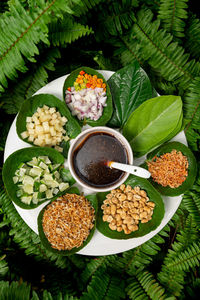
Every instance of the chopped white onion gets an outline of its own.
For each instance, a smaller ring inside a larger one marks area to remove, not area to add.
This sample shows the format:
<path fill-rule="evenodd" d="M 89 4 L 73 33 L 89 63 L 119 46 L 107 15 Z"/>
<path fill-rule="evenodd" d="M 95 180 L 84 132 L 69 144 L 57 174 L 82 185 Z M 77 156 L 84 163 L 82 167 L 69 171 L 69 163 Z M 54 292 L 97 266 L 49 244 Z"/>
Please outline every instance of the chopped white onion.
<path fill-rule="evenodd" d="M 92 120 L 97 120 L 102 116 L 104 107 L 108 105 L 106 103 L 107 97 L 105 91 L 101 88 L 97 88 L 93 89 L 89 88 L 83 89 L 79 91 L 75 91 L 75 87 L 71 87 L 71 91 L 66 90 L 66 94 L 65 101 L 72 113 L 72 115 L 76 115 L 79 120 L 81 120 L 85 118 L 88 118 Z"/>

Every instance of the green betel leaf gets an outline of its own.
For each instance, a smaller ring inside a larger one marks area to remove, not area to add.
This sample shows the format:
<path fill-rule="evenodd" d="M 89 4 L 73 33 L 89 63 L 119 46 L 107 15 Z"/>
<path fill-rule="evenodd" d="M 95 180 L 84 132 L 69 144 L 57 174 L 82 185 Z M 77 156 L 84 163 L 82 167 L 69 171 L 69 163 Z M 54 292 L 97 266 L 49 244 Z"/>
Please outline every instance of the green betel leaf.
<path fill-rule="evenodd" d="M 129 185 L 133 188 L 136 186 L 138 186 L 147 193 L 149 200 L 155 203 L 155 207 L 153 211 L 152 219 L 147 223 L 143 223 L 139 222 L 139 229 L 136 231 L 129 234 L 125 234 L 124 231 L 120 232 L 114 230 L 110 230 L 108 222 L 104 222 L 102 218 L 103 216 L 103 210 L 100 208 L 106 198 L 106 195 L 110 192 L 97 193 L 98 202 L 99 210 L 98 208 L 97 228 L 102 234 L 110 238 L 117 239 L 128 239 L 143 236 L 156 229 L 160 224 L 164 216 L 164 204 L 161 196 L 151 184 L 145 179 L 132 175 L 131 174 L 125 182 L 125 185 Z"/>
<path fill-rule="evenodd" d="M 91 194 L 84 197 L 87 198 L 94 209 L 95 211 L 95 218 L 94 225 L 89 234 L 87 238 L 80 247 L 76 248 L 76 247 L 70 250 L 59 250 L 52 248 L 52 247 L 45 234 L 43 230 L 43 228 L 42 224 L 44 212 L 48 205 L 43 208 L 40 213 L 38 217 L 38 229 L 40 238 L 43 245 L 46 249 L 56 254 L 65 255 L 70 255 L 75 253 L 79 251 L 87 245 L 92 238 L 93 235 L 96 228 L 96 222 L 98 207 L 97 197 L 96 194 Z M 76 193 L 80 194 L 77 188 L 72 187 L 72 188 L 67 191 L 71 194 Z"/>
<path fill-rule="evenodd" d="M 8 194 L 12 201 L 16 203 L 20 207 L 26 209 L 32 209 L 37 207 L 43 203 L 49 200 L 55 199 L 67 191 L 60 192 L 52 198 L 43 200 L 38 202 L 38 204 L 33 204 L 31 201 L 30 205 L 23 203 L 19 197 L 17 197 L 17 193 L 18 187 L 13 181 L 13 177 L 15 176 L 15 172 L 19 167 L 21 163 L 24 163 L 32 160 L 33 157 L 44 156 L 48 156 L 53 164 L 64 164 L 64 156 L 54 149 L 46 147 L 30 147 L 28 148 L 21 149 L 11 154 L 7 159 L 4 164 L 3 169 L 3 180 Z M 75 182 L 70 178 L 70 174 L 66 179 L 67 170 L 65 173 L 65 178 L 63 179 L 64 183 L 68 177 L 69 179 L 68 184 L 71 185 Z"/>
<path fill-rule="evenodd" d="M 27 130 L 26 127 L 26 118 L 31 116 L 36 112 L 38 107 L 42 107 L 45 105 L 49 107 L 55 107 L 58 112 L 60 112 L 61 116 L 65 116 L 68 120 L 64 127 L 65 131 L 66 129 L 66 134 L 71 138 L 75 138 L 81 131 L 80 125 L 78 123 L 72 116 L 66 105 L 59 99 L 52 95 L 48 94 L 41 94 L 33 96 L 32 97 L 28 99 L 22 104 L 21 108 L 17 117 L 16 126 L 17 133 L 19 137 L 19 138 L 28 143 L 35 146 L 32 142 L 28 141 L 28 138 L 24 139 L 22 139 L 21 133 Z M 67 157 L 67 152 L 68 147 L 65 147 L 67 143 L 63 142 L 59 145 L 64 148 L 64 156 Z"/>
<path fill-rule="evenodd" d="M 64 83 L 63 90 L 63 96 L 65 100 L 65 93 L 67 89 L 68 88 L 74 86 L 74 83 L 79 74 L 82 70 L 86 72 L 87 74 L 91 75 L 95 75 L 99 78 L 103 79 L 103 82 L 106 83 L 106 94 L 107 98 L 106 102 L 107 106 L 104 107 L 102 116 L 96 121 L 88 119 L 84 119 L 83 121 L 79 121 L 82 125 L 86 125 L 87 124 L 91 126 L 102 126 L 106 124 L 110 119 L 113 111 L 112 98 L 109 86 L 103 75 L 91 68 L 87 67 L 80 67 L 72 72 L 66 79 Z"/>
<path fill-rule="evenodd" d="M 145 71 L 142 69 L 137 61 L 134 61 L 133 63 L 125 67 L 114 73 L 108 81 L 112 95 L 113 99 L 114 111 L 111 119 L 108 124 L 111 127 L 123 127 L 128 118 L 133 111 L 142 103 L 146 100 L 153 97 L 153 93 L 151 83 Z"/>
<path fill-rule="evenodd" d="M 157 148 L 147 155 L 147 161 L 151 161 L 154 156 L 158 156 L 158 157 L 166 153 L 170 153 L 173 150 L 181 151 L 182 154 L 187 157 L 188 163 L 188 175 L 185 181 L 180 186 L 176 188 L 172 188 L 168 186 L 165 187 L 161 185 L 156 182 L 151 178 L 150 180 L 151 182 L 154 186 L 161 194 L 169 196 L 175 196 L 180 195 L 184 193 L 193 186 L 196 177 L 197 171 L 197 165 L 195 157 L 192 152 L 188 147 L 181 143 L 177 142 L 171 142 L 163 145 Z M 148 163 L 144 162 L 146 163 L 142 166 L 148 169 L 147 164 Z"/>
<path fill-rule="evenodd" d="M 131 115 L 125 125 L 123 129 L 123 133 L 130 143 L 133 150 L 135 156 L 141 156 L 145 154 L 158 145 L 164 142 L 173 137 L 173 135 L 177 134 L 177 129 L 181 129 L 182 115 L 182 102 L 180 96 L 168 95 L 170 96 L 162 96 L 150 99 L 141 104 Z"/>

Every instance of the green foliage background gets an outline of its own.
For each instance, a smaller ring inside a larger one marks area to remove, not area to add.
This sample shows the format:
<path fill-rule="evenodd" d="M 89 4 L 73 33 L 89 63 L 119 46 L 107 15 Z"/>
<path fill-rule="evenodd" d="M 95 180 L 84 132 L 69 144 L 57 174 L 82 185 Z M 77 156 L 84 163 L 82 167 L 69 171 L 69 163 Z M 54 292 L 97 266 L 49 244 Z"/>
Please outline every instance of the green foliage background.
<path fill-rule="evenodd" d="M 98 69 L 117 70 L 136 59 L 149 75 L 156 90 L 161 94 L 170 94 L 181 95 L 184 106 L 185 131 L 190 148 L 194 151 L 199 164 L 200 124 L 200 14 L 197 1 L 179 0 L 50 0 L 11 0 L 7 1 L 1 0 L 0 5 L 0 119 L 1 138 L 0 142 L 1 168 L 6 137 L 10 126 L 23 101 L 48 82 L 73 70 L 83 64 Z M 198 174 L 195 184 L 183 197 L 182 204 L 173 218 L 161 232 L 144 244 L 134 249 L 117 255 L 94 257 L 75 255 L 63 257 L 50 253 L 43 248 L 37 235 L 22 221 L 4 190 L 2 182 L 0 196 L 0 280 L 0 299 L 32 300 L 41 299 L 71 300 L 76 299 L 92 300 L 125 299 L 197 299 L 200 291 L 200 231 L 200 174 Z"/>

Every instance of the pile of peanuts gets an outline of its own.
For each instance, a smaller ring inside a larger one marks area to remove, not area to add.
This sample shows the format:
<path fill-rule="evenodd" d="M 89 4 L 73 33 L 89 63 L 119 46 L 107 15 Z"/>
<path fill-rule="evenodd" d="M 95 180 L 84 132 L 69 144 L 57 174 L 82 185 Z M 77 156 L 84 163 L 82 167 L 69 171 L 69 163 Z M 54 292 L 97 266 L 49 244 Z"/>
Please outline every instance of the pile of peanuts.
<path fill-rule="evenodd" d="M 124 231 L 125 234 L 129 234 L 134 231 L 138 230 L 139 220 L 142 223 L 147 223 L 152 218 L 153 210 L 155 206 L 155 203 L 150 201 L 145 191 L 140 189 L 140 187 L 136 186 L 133 188 L 129 185 L 125 186 L 126 185 L 122 184 L 119 189 L 112 190 L 106 197 L 101 207 L 103 211 L 103 221 L 108 222 L 110 230 L 116 230 L 119 232 Z"/>

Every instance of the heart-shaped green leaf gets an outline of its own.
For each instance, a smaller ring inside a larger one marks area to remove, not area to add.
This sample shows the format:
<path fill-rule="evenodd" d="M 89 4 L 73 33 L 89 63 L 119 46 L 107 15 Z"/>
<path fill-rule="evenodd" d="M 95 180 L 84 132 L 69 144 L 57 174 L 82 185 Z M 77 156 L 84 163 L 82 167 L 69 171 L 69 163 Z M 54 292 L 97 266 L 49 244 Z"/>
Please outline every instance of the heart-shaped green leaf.
<path fill-rule="evenodd" d="M 12 200 L 14 202 L 20 207 L 26 209 L 32 209 L 37 207 L 41 204 L 49 200 L 54 199 L 66 192 L 66 190 L 57 194 L 57 195 L 50 199 L 46 199 L 41 201 L 37 204 L 30 203 L 30 205 L 23 203 L 17 195 L 18 186 L 13 181 L 13 177 L 15 176 L 15 172 L 19 167 L 20 164 L 32 160 L 33 157 L 44 156 L 48 156 L 53 164 L 64 164 L 64 159 L 63 155 L 59 153 L 59 152 L 52 148 L 44 147 L 30 147 L 28 148 L 21 149 L 11 154 L 7 159 L 4 164 L 3 169 L 3 181 L 9 196 Z M 61 171 L 65 174 L 65 178 L 62 179 L 65 181 L 72 185 L 75 182 L 69 173 L 69 170 Z"/>
<path fill-rule="evenodd" d="M 130 115 L 139 105 L 148 99 L 152 98 L 154 94 L 152 88 L 151 83 L 145 71 L 142 69 L 137 61 L 134 61 L 133 63 L 121 69 L 116 72 L 109 78 L 108 82 L 112 94 L 114 109 L 113 115 L 108 124 L 111 127 L 118 127 L 122 128 Z"/>
<path fill-rule="evenodd" d="M 66 134 L 71 138 L 75 138 L 81 131 L 80 125 L 79 124 L 72 116 L 70 112 L 64 102 L 52 95 L 48 94 L 40 94 L 32 97 L 28 99 L 23 103 L 19 113 L 17 117 L 16 126 L 17 133 L 19 137 L 19 138 L 32 145 L 34 145 L 33 143 L 28 141 L 28 138 L 24 139 L 22 139 L 21 134 L 22 132 L 26 131 L 26 118 L 31 116 L 36 112 L 38 107 L 44 107 L 42 106 L 46 105 L 49 107 L 55 107 L 57 111 L 59 111 L 61 115 L 66 117 L 68 121 L 64 127 L 65 131 L 66 129 Z M 67 156 L 67 152 L 66 143 L 61 144 L 64 148 L 65 157 Z"/>
<path fill-rule="evenodd" d="M 103 82 L 106 83 L 106 94 L 107 98 L 106 102 L 107 106 L 105 107 L 104 107 L 102 116 L 96 121 L 88 119 L 84 119 L 86 120 L 80 122 L 80 123 L 85 125 L 87 124 L 91 126 L 102 126 L 106 124 L 108 122 L 112 115 L 113 110 L 112 99 L 112 98 L 109 86 L 102 74 L 101 74 L 93 69 L 88 67 L 80 67 L 72 72 L 66 79 L 64 83 L 63 90 L 63 96 L 65 100 L 65 93 L 67 89 L 68 88 L 73 86 L 76 79 L 79 74 L 82 70 L 91 75 L 97 75 L 97 77 L 103 79 Z"/>
<path fill-rule="evenodd" d="M 188 147 L 181 143 L 177 142 L 171 142 L 163 145 L 157 148 L 147 155 L 147 160 L 151 161 L 152 159 L 155 155 L 159 157 L 160 156 L 166 153 L 170 153 L 173 150 L 181 151 L 182 154 L 187 157 L 188 163 L 188 175 L 185 181 L 180 186 L 176 188 L 172 188 L 168 186 L 165 187 L 159 184 L 152 179 L 150 179 L 151 182 L 154 186 L 161 194 L 169 196 L 175 196 L 180 195 L 184 193 L 193 186 L 196 177 L 197 171 L 197 165 L 195 157 L 192 152 Z M 146 162 L 142 166 L 147 169 L 148 169 Z"/>
<path fill-rule="evenodd" d="M 158 145 L 166 141 L 170 138 L 172 138 L 172 133 L 175 134 L 177 133 L 177 128 L 180 129 L 181 128 L 182 114 L 182 102 L 180 96 L 168 95 L 170 96 L 162 96 L 150 99 L 141 104 L 131 115 L 125 125 L 123 129 L 123 134 L 128 140 L 134 152 L 134 156 L 141 156 L 148 152 Z"/>
<path fill-rule="evenodd" d="M 97 194 L 98 202 L 99 202 L 98 206 L 99 206 L 97 222 L 97 229 L 104 235 L 110 238 L 115 239 L 128 239 L 143 236 L 156 229 L 160 224 L 164 216 L 164 204 L 161 196 L 153 186 L 145 179 L 132 175 L 131 174 L 125 182 L 126 185 L 130 185 L 133 189 L 135 186 L 139 186 L 142 190 L 146 191 L 149 200 L 155 203 L 155 207 L 153 212 L 152 219 L 147 223 L 139 223 L 139 229 L 136 231 L 129 234 L 125 234 L 124 231 L 120 232 L 116 230 L 110 230 L 108 222 L 104 222 L 102 218 L 103 216 L 103 210 L 100 208 L 106 198 L 107 192 Z"/>
<path fill-rule="evenodd" d="M 46 249 L 54 253 L 62 255 L 70 255 L 75 253 L 79 251 L 87 245 L 92 238 L 93 235 L 96 227 L 96 221 L 98 208 L 98 204 L 96 194 L 93 194 L 85 196 L 93 207 L 95 211 L 95 219 L 94 226 L 90 232 L 90 233 L 87 238 L 80 247 L 71 249 L 72 250 L 58 250 L 53 248 L 46 237 L 46 236 L 43 230 L 42 222 L 44 213 L 47 206 L 42 209 L 38 217 L 38 229 L 40 238 L 42 243 Z M 68 190 L 68 193 L 74 194 L 73 193 L 79 194 L 79 192 L 76 187 L 72 187 L 72 188 Z"/>

